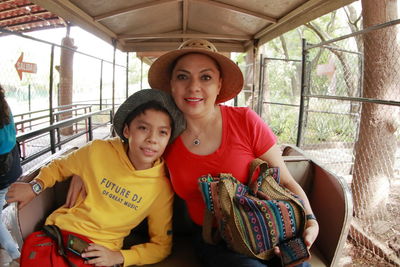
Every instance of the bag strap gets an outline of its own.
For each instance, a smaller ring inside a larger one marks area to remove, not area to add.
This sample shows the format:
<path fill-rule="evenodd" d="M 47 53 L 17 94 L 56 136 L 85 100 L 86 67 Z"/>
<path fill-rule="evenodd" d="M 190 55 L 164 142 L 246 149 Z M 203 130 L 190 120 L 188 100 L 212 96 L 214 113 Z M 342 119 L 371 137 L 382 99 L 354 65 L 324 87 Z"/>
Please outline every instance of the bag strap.
<path fill-rule="evenodd" d="M 250 163 L 248 183 L 248 187 L 250 190 L 252 194 L 256 195 L 258 190 L 258 187 L 257 182 L 259 174 L 263 172 L 268 169 L 268 163 L 258 158 L 256 158 Z"/>
<path fill-rule="evenodd" d="M 257 186 L 257 181 L 259 174 L 264 172 L 268 170 L 269 166 L 266 162 L 258 158 L 256 158 L 251 162 L 249 175 L 250 179 L 248 187 L 255 196 L 259 189 L 258 184 Z M 279 172 L 276 178 L 268 179 L 266 181 L 273 189 L 288 197 L 301 208 L 303 214 L 300 216 L 304 217 L 302 221 L 302 225 L 301 229 L 305 229 L 306 225 L 305 210 L 304 205 L 301 199 L 296 197 L 291 193 L 286 192 L 286 190 L 280 185 L 280 181 Z"/>
<path fill-rule="evenodd" d="M 258 170 L 256 169 L 261 165 L 265 163 L 266 164 L 267 164 L 266 162 L 258 158 L 255 158 L 255 159 L 251 161 L 249 171 L 249 177 L 253 180 L 252 178 L 254 178 L 253 175 L 257 173 L 254 172 Z"/>
<path fill-rule="evenodd" d="M 63 239 L 61 232 L 61 231 L 58 226 L 54 225 L 44 225 L 43 228 L 43 232 L 52 239 L 56 241 L 57 245 L 57 250 L 59 254 L 60 255 L 64 258 L 70 267 L 77 267 L 74 263 L 69 260 L 65 251 Z"/>

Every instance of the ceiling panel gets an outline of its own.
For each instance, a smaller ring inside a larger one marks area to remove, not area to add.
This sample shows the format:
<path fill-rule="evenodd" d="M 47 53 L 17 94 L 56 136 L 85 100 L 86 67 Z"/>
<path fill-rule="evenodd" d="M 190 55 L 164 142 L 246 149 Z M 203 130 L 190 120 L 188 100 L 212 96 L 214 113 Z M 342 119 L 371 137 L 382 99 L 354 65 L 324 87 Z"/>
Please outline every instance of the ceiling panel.
<path fill-rule="evenodd" d="M 190 38 L 202 38 L 212 40 L 222 52 L 242 52 L 250 48 L 255 43 L 262 44 L 284 33 L 318 17 L 351 3 L 356 0 L 210 0 L 75 0 L 0 0 L 0 6 L 13 5 L 9 10 L 0 9 L 0 22 L 5 31 L 18 31 L 23 30 L 15 27 L 20 25 L 18 19 L 25 20 L 25 24 L 31 21 L 32 30 L 41 28 L 39 24 L 58 27 L 68 24 L 77 25 L 110 43 L 116 42 L 117 48 L 123 51 L 164 51 L 175 48 L 184 40 Z M 25 14 L 6 15 L 10 10 L 21 8 Z M 41 9 L 36 11 L 32 8 L 25 8 L 26 5 L 34 5 Z M 6 24 L 8 20 L 16 18 L 12 24 Z"/>

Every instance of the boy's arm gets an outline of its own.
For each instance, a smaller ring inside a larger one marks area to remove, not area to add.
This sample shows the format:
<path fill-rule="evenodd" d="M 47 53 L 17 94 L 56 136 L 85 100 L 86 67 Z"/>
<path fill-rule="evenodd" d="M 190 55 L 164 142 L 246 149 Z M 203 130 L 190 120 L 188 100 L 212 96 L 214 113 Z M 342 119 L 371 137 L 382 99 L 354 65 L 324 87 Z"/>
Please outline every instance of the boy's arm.
<path fill-rule="evenodd" d="M 32 185 L 28 183 L 16 182 L 9 187 L 6 197 L 7 201 L 7 203 L 18 202 L 18 208 L 20 209 L 22 208 L 32 200 L 36 195 L 32 189 Z"/>
<path fill-rule="evenodd" d="M 133 246 L 128 250 L 120 250 L 124 258 L 124 266 L 137 265 L 151 264 L 159 262 L 167 257 L 171 253 L 172 245 L 172 224 L 173 202 L 174 194 L 168 181 L 165 185 L 153 206 L 148 217 L 148 229 L 150 240 L 148 243 L 141 244 Z"/>
<path fill-rule="evenodd" d="M 89 158 L 88 153 L 89 153 L 90 145 L 87 145 L 74 151 L 66 156 L 55 159 L 50 163 L 46 166 L 42 167 L 39 174 L 35 178 L 36 181 L 40 181 L 43 186 L 43 190 L 49 187 L 53 187 L 56 182 L 60 182 L 74 175 L 82 176 L 83 164 L 85 164 L 85 160 Z"/>
<path fill-rule="evenodd" d="M 64 157 L 57 158 L 51 162 L 46 166 L 42 167 L 38 175 L 34 178 L 35 182 L 39 183 L 43 191 L 48 187 L 52 187 L 56 182 L 64 180 L 70 176 L 74 174 L 79 174 L 81 161 L 78 157 L 83 157 L 88 150 L 88 145 L 82 148 L 75 151 Z M 36 195 L 32 188 L 32 185 L 28 183 L 14 182 L 9 188 L 7 195 L 6 194 L 7 203 L 16 202 L 20 203 L 18 206 L 20 210 L 33 199 Z"/>

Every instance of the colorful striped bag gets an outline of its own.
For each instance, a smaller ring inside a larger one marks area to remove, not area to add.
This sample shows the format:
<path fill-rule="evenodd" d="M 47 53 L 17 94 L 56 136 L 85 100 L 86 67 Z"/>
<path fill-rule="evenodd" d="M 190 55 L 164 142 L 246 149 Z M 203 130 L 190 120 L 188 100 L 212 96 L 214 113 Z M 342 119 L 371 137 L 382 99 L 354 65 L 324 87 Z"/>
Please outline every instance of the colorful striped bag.
<path fill-rule="evenodd" d="M 265 260 L 269 259 L 274 255 L 273 248 L 279 246 L 284 256 L 283 261 L 291 263 L 304 261 L 309 254 L 301 236 L 305 227 L 305 212 L 303 204 L 299 197 L 295 195 L 287 189 L 279 185 L 279 168 L 268 168 L 267 162 L 257 159 L 251 163 L 249 180 L 250 186 L 242 184 L 230 174 L 220 174 L 219 178 L 208 175 L 199 178 L 199 183 L 206 205 L 206 209 L 203 226 L 203 238 L 207 243 L 216 244 L 218 236 L 222 237 L 230 248 L 239 253 Z M 218 227 L 217 236 L 213 230 L 213 225 Z"/>

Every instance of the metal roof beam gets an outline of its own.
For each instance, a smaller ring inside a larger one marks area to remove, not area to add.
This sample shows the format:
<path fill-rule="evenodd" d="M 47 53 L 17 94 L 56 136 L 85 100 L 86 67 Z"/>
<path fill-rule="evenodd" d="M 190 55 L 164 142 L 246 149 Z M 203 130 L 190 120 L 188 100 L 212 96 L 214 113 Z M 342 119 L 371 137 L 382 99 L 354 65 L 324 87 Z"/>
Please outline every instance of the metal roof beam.
<path fill-rule="evenodd" d="M 128 40 L 153 39 L 166 39 L 185 38 L 194 39 L 192 38 L 206 39 L 229 40 L 237 40 L 242 41 L 251 40 L 252 38 L 251 36 L 247 35 L 239 35 L 217 34 L 194 33 L 187 33 L 183 34 L 177 33 L 166 33 L 162 34 L 124 34 L 118 35 L 118 39 Z"/>
<path fill-rule="evenodd" d="M 291 30 L 304 24 L 339 8 L 358 0 L 310 0 L 278 20 L 276 24 L 270 25 L 255 34 L 254 39 L 260 39 L 259 46 Z"/>
<path fill-rule="evenodd" d="M 160 47 L 162 47 L 164 51 L 173 50 L 178 48 L 181 44 L 181 42 L 156 42 L 158 43 L 150 42 L 133 42 L 135 43 L 126 42 L 124 47 L 125 51 L 145 52 L 152 51 L 160 51 Z M 218 51 L 223 52 L 245 52 L 244 46 L 242 44 L 238 43 L 232 44 L 234 43 L 224 43 L 214 42 L 212 43 L 216 46 Z"/>

